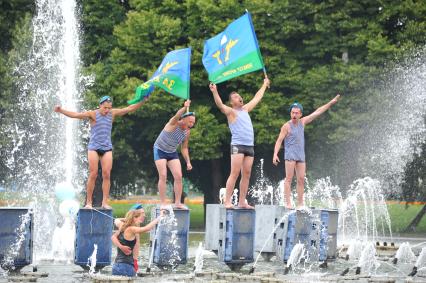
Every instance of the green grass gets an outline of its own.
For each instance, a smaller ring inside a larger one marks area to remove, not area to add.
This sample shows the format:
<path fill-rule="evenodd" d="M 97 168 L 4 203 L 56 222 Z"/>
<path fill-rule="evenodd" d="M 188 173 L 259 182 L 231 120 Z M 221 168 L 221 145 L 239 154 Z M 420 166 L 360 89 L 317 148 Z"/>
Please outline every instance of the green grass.
<path fill-rule="evenodd" d="M 388 209 L 391 221 L 392 229 L 393 233 L 399 233 L 403 231 L 409 224 L 414 218 L 421 209 L 422 209 L 423 205 L 410 205 L 406 208 L 405 204 L 388 204 Z M 423 216 L 415 232 L 416 233 L 426 233 L 426 216 Z"/>
<path fill-rule="evenodd" d="M 391 220 L 393 233 L 398 233 L 402 232 L 422 208 L 422 205 L 409 205 L 406 210 L 405 204 L 388 204 L 388 209 Z M 204 230 L 204 209 L 202 204 L 189 204 L 190 211 L 190 230 Z M 133 204 L 113 204 L 114 213 L 114 217 L 124 217 L 125 214 L 132 205 Z M 426 215 L 421 221 L 417 228 L 416 233 L 426 233 Z M 153 205 L 144 205 L 147 215 L 146 219 L 149 220 L 150 218 L 150 212 Z"/>

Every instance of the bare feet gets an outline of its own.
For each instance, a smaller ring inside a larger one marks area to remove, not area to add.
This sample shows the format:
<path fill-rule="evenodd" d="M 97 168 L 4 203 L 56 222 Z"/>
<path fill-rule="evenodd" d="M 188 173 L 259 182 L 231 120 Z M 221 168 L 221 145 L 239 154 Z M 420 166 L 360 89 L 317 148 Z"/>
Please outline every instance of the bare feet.
<path fill-rule="evenodd" d="M 238 208 L 247 209 L 254 209 L 254 207 L 248 204 L 247 200 L 246 199 L 242 202 L 239 202 L 238 204 Z"/>
<path fill-rule="evenodd" d="M 93 208 L 91 203 L 87 203 L 84 207 L 84 208 L 89 209 L 93 209 Z"/>
<path fill-rule="evenodd" d="M 102 207 L 103 209 L 112 210 L 112 207 L 107 204 L 102 204 Z"/>
<path fill-rule="evenodd" d="M 247 209 L 254 209 L 254 207 L 245 202 L 246 203 L 244 203 L 240 205 L 239 203 L 238 208 Z"/>
<path fill-rule="evenodd" d="M 163 211 L 165 211 L 168 215 L 172 210 L 172 206 L 170 204 L 164 203 L 162 204 L 160 204 L 160 212 Z"/>
<path fill-rule="evenodd" d="M 233 209 L 234 207 L 232 203 L 230 202 L 225 202 L 224 205 L 225 208 L 228 209 Z"/>
<path fill-rule="evenodd" d="M 188 209 L 188 207 L 181 203 L 175 203 L 173 207 L 177 209 Z"/>

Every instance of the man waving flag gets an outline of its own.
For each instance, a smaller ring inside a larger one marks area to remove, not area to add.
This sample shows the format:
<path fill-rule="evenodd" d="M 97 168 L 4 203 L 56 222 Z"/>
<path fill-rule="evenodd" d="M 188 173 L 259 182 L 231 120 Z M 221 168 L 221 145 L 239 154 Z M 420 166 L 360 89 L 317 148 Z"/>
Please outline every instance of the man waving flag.
<path fill-rule="evenodd" d="M 205 42 L 203 57 L 202 61 L 209 75 L 209 79 L 212 83 L 216 84 L 244 74 L 249 73 L 264 68 L 264 66 L 250 14 L 248 12 L 230 24 L 224 31 Z"/>
<path fill-rule="evenodd" d="M 164 58 L 160 66 L 151 78 L 146 82 L 137 87 L 135 97 L 127 103 L 131 104 L 135 104 L 141 101 L 145 96 L 149 96 L 156 86 L 160 87 L 171 94 L 184 99 L 189 99 L 190 71 L 190 66 L 191 48 L 186 48 L 169 52 Z"/>

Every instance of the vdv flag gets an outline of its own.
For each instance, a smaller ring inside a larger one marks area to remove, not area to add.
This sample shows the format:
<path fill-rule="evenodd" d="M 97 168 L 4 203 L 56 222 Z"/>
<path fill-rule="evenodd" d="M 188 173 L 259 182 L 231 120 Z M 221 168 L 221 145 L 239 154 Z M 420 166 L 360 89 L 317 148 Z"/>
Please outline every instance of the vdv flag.
<path fill-rule="evenodd" d="M 264 68 L 263 62 L 250 14 L 248 12 L 230 24 L 224 31 L 210 39 L 206 40 L 204 47 L 203 59 L 203 63 L 209 75 L 209 80 L 214 83 L 219 83 L 241 75 L 255 71 Z"/>
<path fill-rule="evenodd" d="M 185 99 L 189 99 L 190 73 L 190 66 L 191 48 L 186 48 L 169 52 L 164 58 L 161 64 L 152 77 L 146 82 L 137 87 L 136 90 L 135 97 L 127 103 L 134 104 L 142 100 L 145 96 L 149 96 L 156 86 L 157 86 L 178 97 Z"/>

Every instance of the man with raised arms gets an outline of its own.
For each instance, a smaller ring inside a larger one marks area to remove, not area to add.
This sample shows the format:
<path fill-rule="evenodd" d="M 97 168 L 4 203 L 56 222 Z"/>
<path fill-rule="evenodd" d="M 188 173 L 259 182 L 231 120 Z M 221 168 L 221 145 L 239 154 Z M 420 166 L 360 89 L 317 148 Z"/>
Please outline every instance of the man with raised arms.
<path fill-rule="evenodd" d="M 90 138 L 88 148 L 88 152 L 89 174 L 86 187 L 87 191 L 85 208 L 92 208 L 93 204 L 93 193 L 98 171 L 98 164 L 100 160 L 102 170 L 102 176 L 103 180 L 102 185 L 103 196 L 102 203 L 102 207 L 106 209 L 112 209 L 108 204 L 110 185 L 110 176 L 113 160 L 112 152 L 113 148 L 111 140 L 112 123 L 116 117 L 123 116 L 140 108 L 146 99 L 136 104 L 131 105 L 124 108 L 112 108 L 112 98 L 109 96 L 103 96 L 99 101 L 99 108 L 95 110 L 80 112 L 75 112 L 63 109 L 61 106 L 55 106 L 54 111 L 71 118 L 82 119 L 89 119 L 91 128 L 90 131 Z"/>
<path fill-rule="evenodd" d="M 226 183 L 226 192 L 224 204 L 226 208 L 233 208 L 231 200 L 236 181 L 241 171 L 241 178 L 240 182 L 238 208 L 254 208 L 248 204 L 246 199 L 252 167 L 254 159 L 254 133 L 252 123 L 249 114 L 261 100 L 270 83 L 269 79 L 266 77 L 261 87 L 250 102 L 244 104 L 241 96 L 235 91 L 231 92 L 229 96 L 230 107 L 223 103 L 218 92 L 215 84 L 210 84 L 210 89 L 213 94 L 214 100 L 217 106 L 222 113 L 226 115 L 231 133 L 232 137 L 231 142 L 231 171 Z"/>
<path fill-rule="evenodd" d="M 305 152 L 304 127 L 325 112 L 340 99 L 340 95 L 338 95 L 326 104 L 320 107 L 310 115 L 303 117 L 303 108 L 301 104 L 296 102 L 290 106 L 290 112 L 291 120 L 285 123 L 281 128 L 281 130 L 275 144 L 272 164 L 277 165 L 280 160 L 278 156 L 279 151 L 284 140 L 285 179 L 284 186 L 284 195 L 285 205 L 287 208 L 291 208 L 291 185 L 294 174 L 296 171 L 297 185 L 297 208 L 304 206 L 304 181 L 306 169 L 305 156 Z"/>

